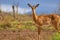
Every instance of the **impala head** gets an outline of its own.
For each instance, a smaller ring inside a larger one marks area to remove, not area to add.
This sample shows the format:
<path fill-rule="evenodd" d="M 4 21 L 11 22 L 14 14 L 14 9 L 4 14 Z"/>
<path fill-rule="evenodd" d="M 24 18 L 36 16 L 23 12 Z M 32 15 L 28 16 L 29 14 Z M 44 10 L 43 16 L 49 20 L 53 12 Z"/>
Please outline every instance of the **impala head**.
<path fill-rule="evenodd" d="M 40 5 L 38 4 L 34 6 L 33 6 L 28 3 L 28 6 L 32 8 L 32 10 L 34 10 Z"/>

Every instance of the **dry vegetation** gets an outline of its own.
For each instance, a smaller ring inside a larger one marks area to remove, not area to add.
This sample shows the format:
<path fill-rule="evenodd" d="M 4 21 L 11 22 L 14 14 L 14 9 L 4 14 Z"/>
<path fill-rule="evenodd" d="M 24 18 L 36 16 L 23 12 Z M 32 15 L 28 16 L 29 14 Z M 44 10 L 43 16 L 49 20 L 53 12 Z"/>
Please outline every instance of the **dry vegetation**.
<path fill-rule="evenodd" d="M 30 15 L 25 14 L 23 15 L 19 14 L 18 16 L 17 14 L 15 19 L 11 14 L 13 13 L 9 13 L 3 12 L 1 13 L 0 14 L 0 40 L 38 40 L 37 37 L 38 36 L 37 33 L 37 29 L 32 19 L 32 16 Z M 60 34 L 56 32 L 54 28 L 49 26 L 50 27 L 45 26 L 47 27 L 44 26 L 42 31 L 40 35 L 40 39 L 43 40 L 60 40 Z"/>

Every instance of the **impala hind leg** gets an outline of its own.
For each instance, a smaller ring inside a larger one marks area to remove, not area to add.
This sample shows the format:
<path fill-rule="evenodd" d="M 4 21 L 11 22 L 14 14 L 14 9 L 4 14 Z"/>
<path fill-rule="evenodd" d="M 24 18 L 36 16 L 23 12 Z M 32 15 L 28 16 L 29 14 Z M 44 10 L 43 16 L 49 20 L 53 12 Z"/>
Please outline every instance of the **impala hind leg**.
<path fill-rule="evenodd" d="M 59 30 L 57 26 L 55 26 L 56 31 L 59 32 Z"/>
<path fill-rule="evenodd" d="M 54 29 L 55 27 L 56 31 L 60 33 L 59 28 L 58 30 L 59 24 L 60 23 L 55 22 L 54 25 Z"/>

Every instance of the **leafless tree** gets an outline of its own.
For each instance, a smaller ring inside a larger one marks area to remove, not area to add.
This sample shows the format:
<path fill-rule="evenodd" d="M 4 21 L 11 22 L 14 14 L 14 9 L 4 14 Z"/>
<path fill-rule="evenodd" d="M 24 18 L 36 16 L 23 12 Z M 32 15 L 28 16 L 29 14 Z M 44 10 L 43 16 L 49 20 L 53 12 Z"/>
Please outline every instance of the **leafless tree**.
<path fill-rule="evenodd" d="M 18 5 L 16 5 L 16 12 L 18 15 Z"/>
<path fill-rule="evenodd" d="M 14 19 L 15 17 L 15 7 L 16 6 L 12 5 L 13 15 Z"/>
<path fill-rule="evenodd" d="M 0 14 L 2 12 L 1 8 L 1 4 L 0 7 Z"/>

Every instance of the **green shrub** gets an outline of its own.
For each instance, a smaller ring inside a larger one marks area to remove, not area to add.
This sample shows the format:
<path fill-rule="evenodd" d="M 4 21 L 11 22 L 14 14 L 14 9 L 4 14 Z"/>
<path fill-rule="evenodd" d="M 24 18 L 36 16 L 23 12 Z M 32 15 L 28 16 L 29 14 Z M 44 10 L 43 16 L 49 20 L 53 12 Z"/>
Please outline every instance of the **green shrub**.
<path fill-rule="evenodd" d="M 60 40 L 60 34 L 57 32 L 53 34 L 52 39 L 55 40 Z"/>

